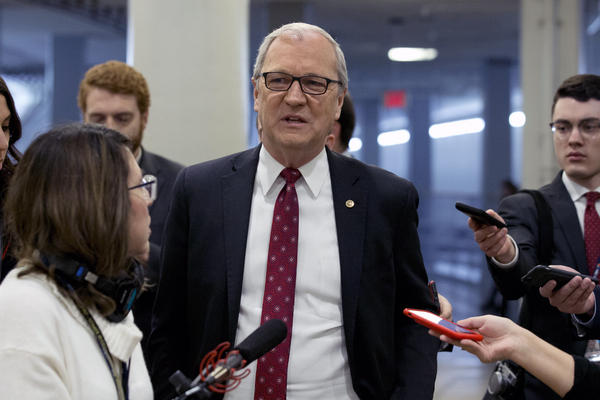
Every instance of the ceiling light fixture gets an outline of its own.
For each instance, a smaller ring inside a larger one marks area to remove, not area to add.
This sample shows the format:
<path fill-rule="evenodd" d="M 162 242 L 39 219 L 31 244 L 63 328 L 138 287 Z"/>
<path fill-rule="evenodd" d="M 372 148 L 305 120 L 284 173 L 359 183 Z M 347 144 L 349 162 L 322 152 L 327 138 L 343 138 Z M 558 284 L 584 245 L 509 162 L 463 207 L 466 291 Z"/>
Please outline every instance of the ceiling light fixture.
<path fill-rule="evenodd" d="M 438 53 L 436 49 L 432 48 L 422 48 L 400 47 L 392 48 L 388 51 L 388 58 L 393 61 L 404 62 L 425 61 L 429 61 L 433 60 L 437 57 Z"/>
<path fill-rule="evenodd" d="M 378 135 L 377 141 L 379 145 L 383 147 L 407 143 L 410 139 L 410 134 L 408 130 L 403 129 L 394 131 L 384 132 Z"/>
<path fill-rule="evenodd" d="M 359 138 L 351 138 L 349 142 L 349 150 L 350 152 L 354 152 L 360 150 L 362 147 L 362 140 Z"/>
<path fill-rule="evenodd" d="M 485 121 L 481 118 L 474 118 L 472 119 L 461 120 L 431 125 L 429 130 L 429 134 L 431 138 L 435 139 L 466 134 L 469 134 L 481 132 L 485 127 Z"/>

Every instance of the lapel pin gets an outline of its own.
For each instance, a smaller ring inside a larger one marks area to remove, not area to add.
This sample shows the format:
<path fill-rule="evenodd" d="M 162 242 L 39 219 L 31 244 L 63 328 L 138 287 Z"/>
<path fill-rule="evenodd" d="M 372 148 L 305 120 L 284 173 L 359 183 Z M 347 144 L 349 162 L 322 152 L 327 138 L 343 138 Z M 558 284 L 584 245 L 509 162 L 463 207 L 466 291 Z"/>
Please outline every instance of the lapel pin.
<path fill-rule="evenodd" d="M 353 200 L 347 200 L 345 204 L 347 208 L 353 208 L 355 204 Z"/>

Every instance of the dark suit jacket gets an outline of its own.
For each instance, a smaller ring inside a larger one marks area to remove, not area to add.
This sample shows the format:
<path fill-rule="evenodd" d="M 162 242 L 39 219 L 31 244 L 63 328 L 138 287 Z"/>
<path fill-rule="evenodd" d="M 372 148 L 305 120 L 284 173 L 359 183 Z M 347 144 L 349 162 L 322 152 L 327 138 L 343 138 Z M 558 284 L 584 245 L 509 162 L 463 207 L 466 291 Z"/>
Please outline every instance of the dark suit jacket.
<path fill-rule="evenodd" d="M 431 399 L 433 395 L 439 341 L 427 334 L 427 330 L 403 315 L 404 307 L 433 309 L 434 305 L 427 291 L 427 277 L 423 264 L 417 230 L 418 218 L 417 214 L 418 196 L 413 184 L 388 172 L 353 159 L 327 151 L 331 178 L 341 266 L 343 316 L 346 345 L 354 389 L 362 399 Z M 197 376 L 200 359 L 224 340 L 234 344 L 239 313 L 246 245 L 254 181 L 258 163 L 260 146 L 244 152 L 184 169 L 180 174 L 175 185 L 166 226 L 162 257 L 162 268 L 153 318 L 153 329 L 149 345 L 152 362 L 152 375 L 156 399 L 170 398 L 174 395 L 167 380 L 177 369 L 192 379 Z M 351 198 L 356 204 L 353 208 L 346 207 L 345 202 Z"/>
<path fill-rule="evenodd" d="M 519 246 L 519 258 L 516 265 L 505 271 L 489 261 L 488 266 L 498 289 L 507 299 L 514 300 L 523 297 L 523 302 L 519 319 L 521 325 L 555 346 L 571 354 L 584 355 L 586 345 L 585 341 L 576 341 L 570 330 L 570 314 L 563 313 L 551 305 L 548 300 L 540 295 L 538 287 L 528 286 L 521 282 L 521 277 L 538 264 L 537 252 L 539 235 L 537 210 L 532 196 L 525 193 L 518 193 L 503 199 L 499 207 L 499 213 L 507 223 L 509 233 Z M 562 170 L 553 181 L 539 190 L 545 195 L 552 211 L 554 248 L 551 263 L 557 265 L 565 265 L 587 274 L 588 272 L 584 240 L 575 207 L 561 179 Z M 528 374 L 527 383 L 528 399 L 559 399 L 557 394 Z"/>
<path fill-rule="evenodd" d="M 594 290 L 595 298 L 595 307 L 596 313 L 593 320 L 591 325 L 588 327 L 574 327 L 574 334 L 583 339 L 589 340 L 593 339 L 597 340 L 600 339 L 600 287 L 596 286 Z M 581 319 L 587 319 L 585 316 Z"/>
<path fill-rule="evenodd" d="M 594 291 L 596 303 L 595 308 L 596 306 L 596 314 L 594 318 L 593 324 L 590 328 L 589 335 L 589 337 L 593 337 L 595 339 L 600 339 L 600 290 L 598 286 L 597 285 Z"/>
<path fill-rule="evenodd" d="M 157 198 L 149 208 L 151 219 L 151 231 L 150 242 L 160 246 L 165 223 L 168 211 L 168 207 L 172 189 L 179 172 L 184 166 L 143 149 L 142 156 L 139 165 L 144 174 L 150 174 L 155 176 L 158 181 L 158 187 Z"/>
<path fill-rule="evenodd" d="M 150 254 L 146 278 L 151 286 L 136 300 L 133 310 L 135 323 L 143 333 L 141 344 L 146 359 L 148 362 L 147 349 L 147 343 L 151 329 L 152 310 L 156 294 L 156 285 L 158 281 L 160 254 L 160 248 L 164 226 L 166 220 L 171 192 L 178 173 L 184 166 L 143 149 L 140 165 L 143 174 L 150 174 L 155 176 L 158 182 L 157 197 L 149 209 L 151 219 Z"/>

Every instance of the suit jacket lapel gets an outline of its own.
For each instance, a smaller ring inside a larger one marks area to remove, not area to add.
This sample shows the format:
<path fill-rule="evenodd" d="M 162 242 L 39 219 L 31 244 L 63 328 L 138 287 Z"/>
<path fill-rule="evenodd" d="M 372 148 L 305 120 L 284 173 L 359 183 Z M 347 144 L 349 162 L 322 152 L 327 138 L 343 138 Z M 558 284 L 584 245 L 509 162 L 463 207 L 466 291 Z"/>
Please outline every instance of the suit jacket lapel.
<path fill-rule="evenodd" d="M 572 253 L 573 260 L 576 260 L 576 266 L 571 266 L 583 273 L 588 273 L 585 245 L 581 232 L 581 228 L 575 207 L 571 198 L 567 190 L 562 181 L 562 170 L 548 188 L 548 200 L 553 213 L 567 239 L 569 248 Z"/>
<path fill-rule="evenodd" d="M 229 315 L 229 339 L 233 343 L 236 332 L 239 312 L 243 278 L 246 246 L 254 183 L 258 162 L 260 146 L 242 153 L 232 159 L 231 172 L 222 178 L 224 213 L 224 221 L 225 255 L 227 273 L 228 309 Z"/>
<path fill-rule="evenodd" d="M 361 278 L 367 213 L 368 195 L 366 191 L 358 187 L 359 173 L 345 157 L 331 152 L 327 150 L 331 179 L 341 268 L 342 304 L 345 336 L 348 351 L 351 355 L 354 341 L 355 323 Z"/>

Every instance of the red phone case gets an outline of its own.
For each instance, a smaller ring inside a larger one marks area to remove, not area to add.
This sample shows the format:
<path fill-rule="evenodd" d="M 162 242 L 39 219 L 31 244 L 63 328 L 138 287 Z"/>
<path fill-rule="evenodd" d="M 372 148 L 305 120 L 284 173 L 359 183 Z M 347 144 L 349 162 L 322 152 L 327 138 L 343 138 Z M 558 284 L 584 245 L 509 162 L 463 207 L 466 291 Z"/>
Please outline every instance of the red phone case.
<path fill-rule="evenodd" d="M 460 340 L 465 339 L 469 339 L 475 341 L 479 341 L 483 340 L 482 335 L 474 332 L 452 322 L 440 317 L 434 313 L 424 310 L 412 309 L 404 308 L 404 314 L 413 319 L 420 324 L 425 326 L 452 339 Z"/>

